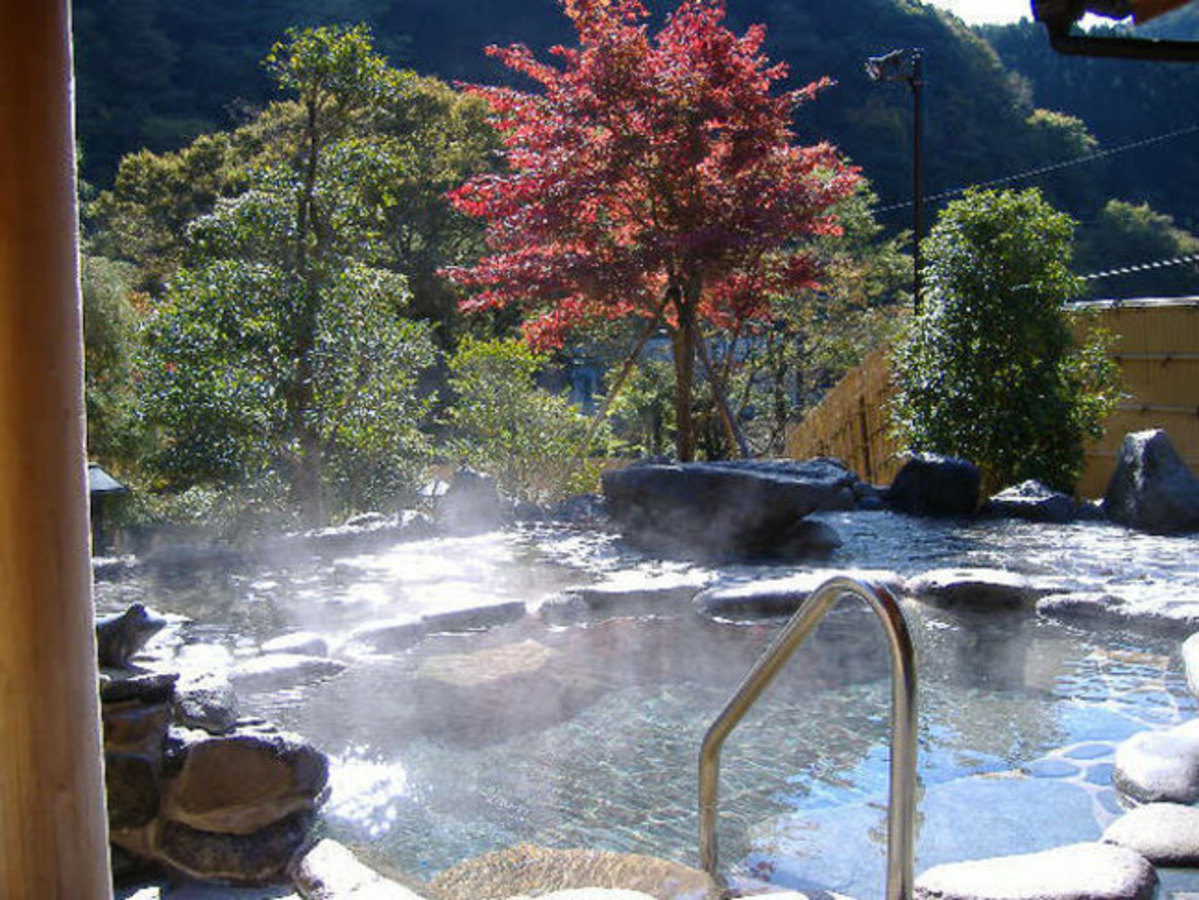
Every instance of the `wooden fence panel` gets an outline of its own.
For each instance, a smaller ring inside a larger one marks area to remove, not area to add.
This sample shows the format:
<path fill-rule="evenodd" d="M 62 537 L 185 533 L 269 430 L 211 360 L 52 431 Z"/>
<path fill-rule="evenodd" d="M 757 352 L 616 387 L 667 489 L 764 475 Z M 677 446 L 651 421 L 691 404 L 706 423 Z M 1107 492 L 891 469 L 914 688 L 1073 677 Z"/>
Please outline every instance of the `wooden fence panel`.
<path fill-rule="evenodd" d="M 1099 326 L 1117 336 L 1112 354 L 1119 366 L 1128 397 L 1108 419 L 1105 436 L 1087 447 L 1085 470 L 1078 487 L 1080 497 L 1101 497 L 1106 489 L 1123 436 L 1132 431 L 1163 427 L 1192 470 L 1199 474 L 1199 297 L 1087 304 L 1075 327 L 1080 336 Z M 873 350 L 858 367 L 850 372 L 802 422 L 788 430 L 787 455 L 796 458 L 826 455 L 841 459 L 863 479 L 878 484 L 889 484 L 901 464 L 906 450 L 890 437 L 887 404 L 892 394 L 887 346 Z"/>

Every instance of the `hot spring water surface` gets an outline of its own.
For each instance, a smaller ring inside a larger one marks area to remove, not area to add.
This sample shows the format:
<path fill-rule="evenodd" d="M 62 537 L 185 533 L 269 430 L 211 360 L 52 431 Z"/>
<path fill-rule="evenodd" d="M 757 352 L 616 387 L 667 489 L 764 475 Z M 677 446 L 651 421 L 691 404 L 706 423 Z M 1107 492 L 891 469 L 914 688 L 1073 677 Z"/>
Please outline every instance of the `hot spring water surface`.
<path fill-rule="evenodd" d="M 703 733 L 777 629 L 778 622 L 736 625 L 702 619 L 674 586 L 777 576 L 789 570 L 742 567 L 711 569 L 642 560 L 607 536 L 543 530 L 407 543 L 357 556 L 309 560 L 259 571 L 97 585 L 102 609 L 142 598 L 157 609 L 189 616 L 181 641 L 223 645 L 234 659 L 256 654 L 261 642 L 293 630 L 325 635 L 346 671 L 324 681 L 241 696 L 243 713 L 260 714 L 302 734 L 330 755 L 332 789 L 322 827 L 375 865 L 425 877 L 476 854 L 525 842 L 648 853 L 696 864 L 697 753 Z M 920 725 L 918 871 L 940 862 L 1039 849 L 1097 837 L 1119 808 L 1109 780 L 1114 744 L 1143 728 L 1164 727 L 1196 713 L 1177 662 L 1178 637 L 1066 626 L 1024 612 L 950 613 L 906 603 L 918 654 Z M 828 616 L 725 745 L 722 758 L 720 838 L 723 868 L 793 887 L 822 887 L 865 898 L 883 894 L 889 693 L 887 651 L 873 614 L 847 601 Z M 1199 595 L 1199 539 L 1148 537 L 1101 525 L 947 524 L 908 520 L 881 512 L 826 516 L 846 540 L 829 573 L 860 565 L 909 575 L 947 565 L 991 566 L 1062 578 L 1079 588 L 1110 587 L 1145 597 Z M 434 634 L 405 649 L 363 636 L 363 627 L 406 616 L 513 602 L 526 602 L 532 615 L 486 629 Z M 556 626 L 536 610 L 567 588 L 606 581 L 653 593 L 650 599 Z"/>

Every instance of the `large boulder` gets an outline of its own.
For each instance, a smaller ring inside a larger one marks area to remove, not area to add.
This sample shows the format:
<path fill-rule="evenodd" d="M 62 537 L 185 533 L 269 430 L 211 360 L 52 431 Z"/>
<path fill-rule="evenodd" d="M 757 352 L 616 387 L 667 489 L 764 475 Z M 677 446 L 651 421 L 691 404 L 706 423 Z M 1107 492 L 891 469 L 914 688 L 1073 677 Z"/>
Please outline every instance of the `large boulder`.
<path fill-rule="evenodd" d="M 450 534 L 469 535 L 491 531 L 500 528 L 504 523 L 505 507 L 495 482 L 491 477 L 468 468 L 464 467 L 456 471 L 450 484 L 437 503 L 436 521 L 439 527 Z"/>
<path fill-rule="evenodd" d="M 1113 521 L 1136 529 L 1154 533 L 1169 533 L 1199 530 L 1199 482 L 1174 448 L 1165 432 L 1159 429 L 1130 433 L 1124 439 L 1115 470 L 1109 482 L 1103 504 L 1106 515 Z"/>
<path fill-rule="evenodd" d="M 155 857 L 188 877 L 204 881 L 221 881 L 242 884 L 267 884 L 284 880 L 288 866 L 307 841 L 314 815 L 310 812 L 299 812 L 248 835 L 235 835 L 197 830 L 172 820 L 160 820 L 154 825 L 152 843 Z"/>
<path fill-rule="evenodd" d="M 801 519 L 814 511 L 853 508 L 855 476 L 836 460 L 816 459 L 805 462 L 783 461 L 742 461 L 640 464 L 605 472 L 602 479 L 606 510 L 629 539 L 656 552 L 711 558 L 796 557 L 812 550 L 827 551 L 836 541 L 824 527 L 814 529 Z"/>
<path fill-rule="evenodd" d="M 907 460 L 896 476 L 887 494 L 887 502 L 895 510 L 912 515 L 936 517 L 972 515 L 978 507 L 981 482 L 981 473 L 975 465 L 967 460 L 930 453 L 915 453 Z"/>
<path fill-rule="evenodd" d="M 1007 488 L 991 497 L 983 507 L 982 514 L 997 518 L 1016 518 L 1034 522 L 1065 523 L 1074 520 L 1078 514 L 1078 505 L 1072 497 L 1052 489 L 1037 480 L 1029 480 Z"/>
<path fill-rule="evenodd" d="M 162 817 L 199 831 L 246 836 L 296 813 L 313 811 L 320 802 L 329 775 L 326 756 L 298 737 L 268 725 L 242 726 L 231 735 L 214 736 L 202 731 L 173 730 L 172 736 L 177 743 L 168 757 L 167 769 L 175 774 L 163 781 Z"/>

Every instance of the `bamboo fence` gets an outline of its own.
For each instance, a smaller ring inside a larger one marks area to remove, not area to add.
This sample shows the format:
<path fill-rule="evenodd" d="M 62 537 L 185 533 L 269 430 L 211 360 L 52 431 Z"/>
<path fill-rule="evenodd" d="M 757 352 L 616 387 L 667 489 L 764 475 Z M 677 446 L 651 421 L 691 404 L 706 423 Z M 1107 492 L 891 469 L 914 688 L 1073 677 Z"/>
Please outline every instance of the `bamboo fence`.
<path fill-rule="evenodd" d="M 1199 475 L 1199 297 L 1098 302 L 1079 305 L 1075 331 L 1081 336 L 1098 326 L 1117 336 L 1112 355 L 1120 369 L 1127 397 L 1108 420 L 1104 436 L 1087 447 L 1085 469 L 1077 489 L 1079 497 L 1101 497 L 1106 490 L 1124 434 L 1152 428 L 1163 428 L 1182 457 Z M 880 485 L 891 482 L 906 453 L 890 434 L 887 403 L 892 394 L 887 347 L 873 350 L 858 367 L 850 372 L 802 422 L 789 429 L 787 443 L 789 457 L 833 456 L 844 461 L 863 479 Z"/>

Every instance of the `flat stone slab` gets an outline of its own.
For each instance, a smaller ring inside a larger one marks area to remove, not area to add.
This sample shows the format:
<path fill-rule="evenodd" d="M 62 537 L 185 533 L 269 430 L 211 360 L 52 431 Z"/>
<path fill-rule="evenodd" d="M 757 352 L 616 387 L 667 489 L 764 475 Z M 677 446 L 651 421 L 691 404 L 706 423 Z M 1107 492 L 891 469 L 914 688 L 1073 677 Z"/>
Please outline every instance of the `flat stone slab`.
<path fill-rule="evenodd" d="M 1171 803 L 1151 803 L 1134 809 L 1111 824 L 1103 834 L 1104 841 L 1126 847 L 1140 853 L 1156 865 L 1194 867 L 1199 865 L 1199 808 Z"/>
<path fill-rule="evenodd" d="M 360 862 L 350 850 L 343 845 L 330 839 L 323 839 L 294 861 L 289 868 L 289 873 L 296 886 L 307 900 L 422 900 L 421 896 L 401 885 L 384 877 Z"/>
<path fill-rule="evenodd" d="M 1079 843 L 1036 853 L 948 864 L 935 867 L 916 877 L 914 897 L 918 900 L 1152 900 L 1159 879 L 1153 867 L 1142 855 L 1126 848 L 1100 843 Z"/>
<path fill-rule="evenodd" d="M 1178 596 L 1166 599 L 1159 595 L 1127 596 L 1104 591 L 1082 591 L 1063 593 L 1049 593 L 1037 600 L 1036 607 L 1038 614 L 1065 620 L 1078 620 L 1144 627 L 1161 632 L 1192 631 L 1199 626 L 1199 596 Z"/>
<path fill-rule="evenodd" d="M 312 632 L 301 631 L 278 636 L 263 643 L 260 648 L 264 654 L 279 653 L 292 653 L 311 656 L 327 656 L 329 652 L 328 641 L 322 636 Z"/>
<path fill-rule="evenodd" d="M 902 581 L 895 573 L 881 570 L 861 570 L 845 571 L 815 570 L 778 578 L 762 579 L 740 584 L 726 584 L 713 586 L 696 595 L 693 602 L 697 611 L 706 616 L 722 620 L 739 621 L 792 615 L 810 594 L 835 575 L 844 574 L 854 578 L 878 583 L 894 591 Z"/>
<path fill-rule="evenodd" d="M 927 571 L 906 581 L 905 592 L 923 601 L 939 607 L 979 610 L 1024 608 L 1033 605 L 1038 598 L 1048 592 L 1048 588 L 1037 585 L 1024 575 L 1000 569 L 972 568 L 947 568 Z"/>
<path fill-rule="evenodd" d="M 290 653 L 273 653 L 239 662 L 230 672 L 230 680 L 236 689 L 247 691 L 268 691 L 316 681 L 336 675 L 345 670 L 345 664 L 325 657 Z"/>
<path fill-rule="evenodd" d="M 424 615 L 423 620 L 427 633 L 459 632 L 481 630 L 509 623 L 523 618 L 526 613 L 525 605 L 521 600 Z"/>
<path fill-rule="evenodd" d="M 1168 802 L 1189 804 L 1199 799 L 1199 719 L 1162 731 L 1145 731 L 1132 736 L 1117 747 L 1112 780 L 1117 789 L 1132 799 L 1145 803 Z"/>
<path fill-rule="evenodd" d="M 537 611 L 541 619 L 551 624 L 567 624 L 597 617 L 611 617 L 651 615 L 677 611 L 680 605 L 688 604 L 706 585 L 706 578 L 678 578 L 656 579 L 616 577 L 597 584 L 572 588 L 553 598 L 546 600 Z"/>
<path fill-rule="evenodd" d="M 416 645 L 426 636 L 427 628 L 422 618 L 418 616 L 408 616 L 368 623 L 354 630 L 345 640 L 345 647 L 359 648 L 378 653 L 400 652 Z"/>
<path fill-rule="evenodd" d="M 444 900 L 503 900 L 524 894 L 541 897 L 548 893 L 600 888 L 647 894 L 657 900 L 719 900 L 722 892 L 706 873 L 679 863 L 650 856 L 578 849 L 561 850 L 526 844 L 471 859 L 439 874 L 429 883 L 430 894 Z"/>

